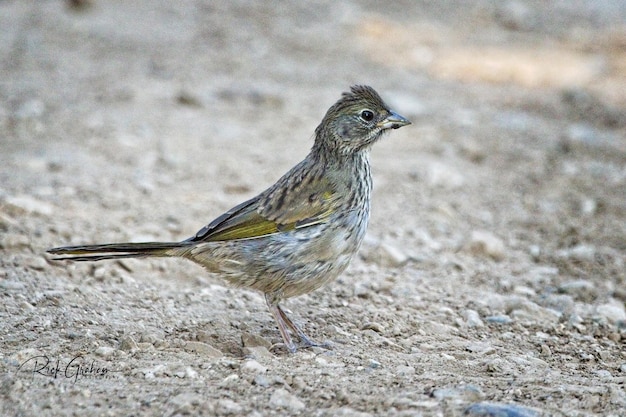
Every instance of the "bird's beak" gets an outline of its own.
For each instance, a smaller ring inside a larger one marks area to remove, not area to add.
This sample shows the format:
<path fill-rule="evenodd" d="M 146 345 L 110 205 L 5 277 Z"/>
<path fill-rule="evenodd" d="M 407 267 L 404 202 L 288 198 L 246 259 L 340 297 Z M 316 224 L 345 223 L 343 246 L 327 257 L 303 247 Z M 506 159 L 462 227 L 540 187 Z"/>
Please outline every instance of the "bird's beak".
<path fill-rule="evenodd" d="M 384 119 L 382 121 L 378 122 L 376 126 L 383 129 L 397 129 L 403 126 L 409 125 L 412 123 L 408 119 L 392 111 L 389 111 L 389 115 Z"/>

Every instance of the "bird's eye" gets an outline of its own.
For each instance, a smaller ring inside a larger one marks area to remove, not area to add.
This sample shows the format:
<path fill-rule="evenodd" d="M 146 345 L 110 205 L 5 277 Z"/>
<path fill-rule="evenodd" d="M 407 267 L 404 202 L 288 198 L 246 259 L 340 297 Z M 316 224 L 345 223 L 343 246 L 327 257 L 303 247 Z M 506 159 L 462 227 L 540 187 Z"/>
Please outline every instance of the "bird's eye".
<path fill-rule="evenodd" d="M 372 121 L 374 117 L 374 113 L 372 111 L 365 109 L 367 110 L 362 110 L 360 114 L 360 118 L 365 121 L 368 122 Z"/>

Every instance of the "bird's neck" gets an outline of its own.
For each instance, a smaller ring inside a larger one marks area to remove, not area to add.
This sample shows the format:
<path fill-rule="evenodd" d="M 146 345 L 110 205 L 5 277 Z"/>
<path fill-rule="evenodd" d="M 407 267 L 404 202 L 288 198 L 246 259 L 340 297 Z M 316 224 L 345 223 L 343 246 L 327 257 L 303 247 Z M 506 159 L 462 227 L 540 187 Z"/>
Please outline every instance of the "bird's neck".
<path fill-rule="evenodd" d="M 334 149 L 333 150 L 317 149 L 314 147 L 311 152 L 310 159 L 316 161 L 315 165 L 321 167 L 328 174 L 332 173 L 333 177 L 341 177 L 344 184 L 354 192 L 356 188 L 360 188 L 360 192 L 369 198 L 372 188 L 372 179 L 370 165 L 370 152 L 369 148 L 363 149 L 356 152 L 342 153 Z"/>

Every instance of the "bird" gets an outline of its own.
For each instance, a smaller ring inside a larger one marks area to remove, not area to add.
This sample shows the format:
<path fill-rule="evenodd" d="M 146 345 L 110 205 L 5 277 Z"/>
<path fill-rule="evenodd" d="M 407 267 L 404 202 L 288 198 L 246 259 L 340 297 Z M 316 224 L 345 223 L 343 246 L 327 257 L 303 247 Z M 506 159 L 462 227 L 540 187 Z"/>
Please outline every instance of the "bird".
<path fill-rule="evenodd" d="M 315 132 L 314 143 L 308 155 L 265 191 L 225 212 L 188 239 L 176 242 L 115 243 L 58 247 L 46 250 L 56 261 L 95 261 L 126 258 L 179 257 L 188 259 L 221 276 L 233 286 L 256 290 L 262 293 L 287 350 L 293 354 L 298 348 L 292 337 L 297 336 L 304 347 L 319 346 L 287 314 L 280 304 L 282 300 L 312 292 L 337 278 L 346 268 L 362 243 L 369 222 L 372 179 L 370 164 L 370 149 L 387 131 L 412 124 L 409 120 L 392 110 L 371 86 L 353 85 L 329 108 Z"/>

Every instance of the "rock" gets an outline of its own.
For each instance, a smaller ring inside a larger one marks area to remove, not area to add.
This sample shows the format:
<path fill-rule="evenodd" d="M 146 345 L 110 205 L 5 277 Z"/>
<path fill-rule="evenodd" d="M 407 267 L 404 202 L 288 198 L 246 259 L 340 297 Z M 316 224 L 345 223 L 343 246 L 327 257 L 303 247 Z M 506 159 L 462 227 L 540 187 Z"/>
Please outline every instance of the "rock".
<path fill-rule="evenodd" d="M 255 360 L 251 359 L 249 359 L 242 363 L 240 367 L 240 371 L 245 374 L 255 374 L 264 373 L 267 371 L 267 367 L 264 366 Z"/>
<path fill-rule="evenodd" d="M 361 326 L 360 330 L 372 330 L 378 333 L 383 333 L 384 329 L 384 328 L 381 323 L 371 322 L 367 322 Z"/>
<path fill-rule="evenodd" d="M 547 307 L 560 313 L 568 314 L 574 311 L 575 304 L 574 300 L 570 295 L 562 294 L 549 294 L 541 298 L 540 302 L 543 307 Z"/>
<path fill-rule="evenodd" d="M 254 346 L 252 347 L 244 347 L 243 352 L 244 356 L 254 358 L 258 360 L 270 360 L 274 358 L 274 355 L 266 347 L 262 346 Z"/>
<path fill-rule="evenodd" d="M 334 368 L 345 367 L 345 363 L 339 359 L 335 357 L 329 356 L 324 356 L 320 355 L 320 356 L 315 357 L 315 362 L 318 366 L 323 367 L 332 367 Z"/>
<path fill-rule="evenodd" d="M 368 367 L 371 369 L 377 369 L 381 367 L 381 363 L 373 359 L 370 359 L 368 363 Z"/>
<path fill-rule="evenodd" d="M 533 259 L 536 262 L 540 260 L 540 257 L 542 253 L 542 248 L 538 245 L 531 245 L 528 247 L 528 251 L 530 255 Z"/>
<path fill-rule="evenodd" d="M 213 358 L 218 358 L 223 356 L 222 352 L 206 343 L 194 341 L 187 341 L 184 346 L 184 350 L 189 352 L 193 352 L 207 356 Z"/>
<path fill-rule="evenodd" d="M 182 105 L 192 107 L 203 107 L 202 101 L 199 97 L 188 91 L 184 90 L 178 93 L 176 97 L 176 102 Z"/>
<path fill-rule="evenodd" d="M 603 304 L 596 307 L 596 314 L 604 318 L 611 323 L 615 324 L 622 323 L 626 323 L 626 312 L 623 304 L 619 303 L 613 304 Z"/>
<path fill-rule="evenodd" d="M 13 206 L 23 210 L 28 213 L 41 214 L 39 215 L 49 216 L 53 214 L 54 210 L 52 205 L 44 201 L 39 200 L 31 196 L 27 195 L 20 195 L 18 196 L 11 196 L 6 199 L 6 203 Z"/>
<path fill-rule="evenodd" d="M 561 284 L 558 288 L 559 292 L 570 295 L 574 297 L 578 300 L 590 302 L 596 299 L 598 295 L 598 291 L 592 281 L 580 279 L 565 282 Z"/>
<path fill-rule="evenodd" d="M 467 244 L 468 249 L 473 253 L 480 255 L 486 255 L 497 261 L 504 259 L 506 252 L 505 246 L 502 240 L 490 232 L 476 230 L 478 231 L 473 231 Z"/>
<path fill-rule="evenodd" d="M 544 344 L 541 345 L 541 350 L 540 354 L 547 357 L 552 356 L 552 352 L 548 345 Z"/>
<path fill-rule="evenodd" d="M 580 203 L 580 207 L 579 209 L 582 215 L 587 216 L 591 216 L 595 215 L 598 209 L 598 204 L 596 200 L 589 198 L 584 198 Z"/>
<path fill-rule="evenodd" d="M 544 308 L 532 302 L 528 301 L 516 307 L 510 314 L 512 318 L 518 321 L 522 321 L 527 323 L 540 324 L 554 324 L 558 323 L 563 313 L 548 308 Z"/>
<path fill-rule="evenodd" d="M 540 415 L 539 411 L 529 408 L 516 405 L 485 402 L 471 404 L 465 411 L 465 415 L 477 417 L 539 417 Z"/>
<path fill-rule="evenodd" d="M 182 413 L 183 414 L 196 414 L 194 411 L 197 406 L 201 404 L 202 398 L 199 394 L 184 392 L 170 398 L 169 397 L 168 403 L 174 406 L 177 413 L 176 414 Z"/>
<path fill-rule="evenodd" d="M 95 352 L 96 355 L 103 357 L 109 357 L 113 355 L 116 350 L 117 349 L 110 347 L 106 346 L 102 346 L 98 348 L 97 348 Z"/>
<path fill-rule="evenodd" d="M 267 349 L 271 349 L 271 342 L 260 336 L 252 333 L 244 332 L 241 336 L 243 347 L 256 347 L 261 346 Z"/>
<path fill-rule="evenodd" d="M 464 311 L 463 316 L 468 327 L 483 327 L 484 325 L 483 321 L 480 318 L 480 316 L 478 312 L 474 310 L 469 309 Z"/>
<path fill-rule="evenodd" d="M 233 387 L 240 386 L 241 383 L 239 375 L 235 374 L 231 374 L 227 376 L 218 384 L 222 387 Z"/>
<path fill-rule="evenodd" d="M 194 379 L 196 379 L 198 376 L 198 372 L 194 370 L 194 369 L 190 367 L 186 367 L 184 371 L 184 375 L 183 378 Z"/>
<path fill-rule="evenodd" d="M 241 415 L 243 410 L 242 406 L 236 402 L 230 399 L 225 398 L 217 400 L 215 407 L 215 413 L 218 415 Z"/>
<path fill-rule="evenodd" d="M 121 341 L 119 349 L 123 351 L 130 352 L 134 351 L 139 349 L 139 348 L 135 340 L 130 336 L 124 336 Z"/>
<path fill-rule="evenodd" d="M 592 373 L 601 379 L 607 380 L 611 380 L 613 377 L 613 375 L 608 370 L 604 370 L 600 369 L 602 370 L 596 370 Z"/>
<path fill-rule="evenodd" d="M 473 353 L 479 354 L 482 355 L 489 354 L 493 353 L 495 349 L 493 347 L 490 343 L 486 342 L 475 342 L 469 344 L 465 346 L 465 349 Z"/>
<path fill-rule="evenodd" d="M 345 406 L 338 409 L 333 409 L 331 414 L 335 417 L 373 417 L 373 414 L 365 412 L 358 411 L 352 408 Z"/>
<path fill-rule="evenodd" d="M 606 103 L 601 99 L 588 91 L 577 88 L 565 89 L 560 96 L 568 112 L 572 117 L 595 125 L 599 127 L 604 127 L 617 128 L 626 126 L 626 117 L 620 109 Z M 580 134 L 575 131 L 572 132 L 568 131 L 570 138 L 576 140 L 581 140 Z M 573 126 L 586 126 L 582 122 Z M 581 139 L 589 139 L 586 135 Z"/>
<path fill-rule="evenodd" d="M 259 386 L 263 387 L 267 387 L 271 384 L 270 383 L 269 379 L 263 374 L 258 374 L 254 377 L 253 382 L 253 384 Z"/>
<path fill-rule="evenodd" d="M 593 262 L 595 258 L 596 251 L 595 247 L 590 245 L 581 244 L 570 248 L 560 250 L 556 252 L 556 255 L 561 258 L 566 259 L 577 261 L 586 262 Z"/>
<path fill-rule="evenodd" d="M 536 295 L 536 291 L 533 289 L 527 286 L 521 285 L 517 285 L 513 287 L 513 293 L 524 296 L 529 297 L 527 298 L 533 297 Z"/>
<path fill-rule="evenodd" d="M 405 377 L 415 375 L 416 371 L 415 367 L 404 365 L 398 365 L 395 370 L 395 374 L 396 376 Z"/>
<path fill-rule="evenodd" d="M 484 394 L 480 388 L 474 385 L 466 385 L 464 386 L 455 387 L 447 388 L 437 388 L 432 391 L 431 396 L 439 400 L 475 401 L 484 398 Z"/>
<path fill-rule="evenodd" d="M 25 248 L 30 247 L 30 239 L 27 235 L 8 233 L 1 237 L 3 238 L 0 241 L 0 248 L 5 249 L 10 249 Z"/>
<path fill-rule="evenodd" d="M 354 285 L 354 296 L 365 299 L 369 298 L 372 293 L 372 289 L 370 287 L 367 283 L 360 282 L 356 282 Z"/>
<path fill-rule="evenodd" d="M 381 265 L 395 267 L 399 267 L 407 263 L 410 258 L 398 248 L 390 244 L 386 243 L 382 243 L 379 248 L 379 257 Z"/>
<path fill-rule="evenodd" d="M 161 330 L 151 330 L 145 332 L 141 334 L 139 341 L 139 342 L 144 343 L 149 343 L 155 345 L 164 341 L 165 335 Z"/>
<path fill-rule="evenodd" d="M 29 268 L 40 271 L 44 270 L 48 265 L 47 261 L 42 257 L 41 256 L 37 256 L 35 257 L 29 257 L 27 261 L 26 262 Z"/>
<path fill-rule="evenodd" d="M 277 409 L 285 409 L 294 412 L 300 411 L 305 408 L 305 404 L 293 394 L 289 393 L 286 389 L 282 388 L 277 388 L 272 394 L 269 401 L 269 407 Z"/>
<path fill-rule="evenodd" d="M 366 236 L 362 248 L 359 253 L 362 258 L 369 262 L 373 262 L 379 265 L 389 267 L 399 267 L 407 263 L 411 258 L 399 248 L 391 244 L 383 242 L 375 238 Z"/>
<path fill-rule="evenodd" d="M 532 30 L 536 22 L 530 10 L 526 4 L 518 1 L 507 1 L 505 2 L 496 2 L 497 6 L 494 17 L 497 23 L 506 29 L 518 31 L 527 31 Z"/>

